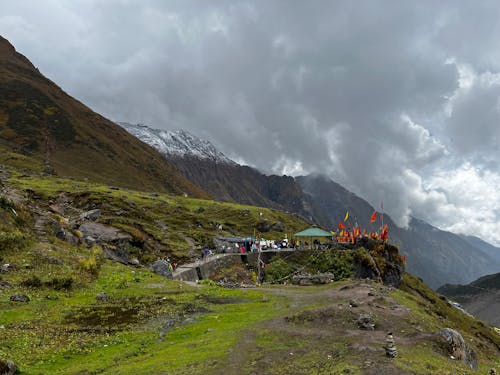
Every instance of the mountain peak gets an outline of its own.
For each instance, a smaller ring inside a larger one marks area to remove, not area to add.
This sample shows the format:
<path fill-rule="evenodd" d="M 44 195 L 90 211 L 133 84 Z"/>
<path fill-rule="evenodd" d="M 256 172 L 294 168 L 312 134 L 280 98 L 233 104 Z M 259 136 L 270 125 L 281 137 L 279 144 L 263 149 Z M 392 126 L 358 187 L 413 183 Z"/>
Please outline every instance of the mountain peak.
<path fill-rule="evenodd" d="M 219 163 L 234 165 L 237 164 L 227 157 L 221 152 L 217 150 L 215 146 L 207 140 L 203 140 L 184 129 L 174 130 L 176 131 L 155 129 L 143 124 L 132 124 L 124 122 L 118 122 L 119 125 L 144 142 L 159 150 L 163 154 L 172 157 L 194 157 L 200 159 L 207 159 Z"/>
<path fill-rule="evenodd" d="M 35 70 L 39 72 L 37 68 L 23 55 L 16 51 L 15 47 L 5 38 L 0 35 L 0 61 L 5 61 L 17 64 L 18 65 L 22 65 L 27 68 Z"/>

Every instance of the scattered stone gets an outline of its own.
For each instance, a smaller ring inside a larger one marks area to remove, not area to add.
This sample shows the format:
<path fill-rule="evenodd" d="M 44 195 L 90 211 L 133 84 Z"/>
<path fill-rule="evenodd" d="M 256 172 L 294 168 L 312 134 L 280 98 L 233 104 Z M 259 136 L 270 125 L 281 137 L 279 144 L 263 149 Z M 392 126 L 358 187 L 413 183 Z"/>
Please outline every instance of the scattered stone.
<path fill-rule="evenodd" d="M 17 371 L 17 367 L 13 361 L 8 359 L 7 360 L 1 359 L 0 360 L 0 375 L 14 375 Z"/>
<path fill-rule="evenodd" d="M 386 356 L 390 358 L 394 358 L 397 357 L 398 353 L 396 348 L 395 346 L 395 342 L 393 337 L 392 332 L 388 332 L 386 338 L 386 344 L 384 347 L 384 348 L 386 352 Z"/>
<path fill-rule="evenodd" d="M 200 207 L 194 212 L 198 214 L 205 212 L 205 208 L 201 207 Z"/>
<path fill-rule="evenodd" d="M 64 212 L 62 208 L 57 204 L 53 204 L 49 205 L 50 212 L 51 211 L 59 215 L 64 215 Z"/>
<path fill-rule="evenodd" d="M 54 257 L 48 257 L 47 260 L 48 263 L 58 265 L 63 265 L 63 261 L 61 259 Z"/>
<path fill-rule="evenodd" d="M 0 289 L 7 288 L 8 288 L 12 287 L 11 283 L 7 281 L 0 281 Z"/>
<path fill-rule="evenodd" d="M 294 275 L 290 281 L 294 284 L 304 286 L 313 285 L 326 284 L 331 283 L 334 279 L 334 275 L 331 273 L 324 273 L 320 274 L 312 275 L 308 274 L 304 274 Z"/>
<path fill-rule="evenodd" d="M 497 372 L 495 368 L 491 368 L 489 374 L 490 375 L 497 375 Z"/>
<path fill-rule="evenodd" d="M 3 273 L 7 273 L 12 268 L 10 264 L 8 263 L 4 264 L 3 264 L 0 270 Z"/>
<path fill-rule="evenodd" d="M 265 302 L 269 302 L 269 298 L 265 297 L 263 297 L 262 300 L 262 302 L 267 303 Z"/>
<path fill-rule="evenodd" d="M 132 258 L 129 260 L 129 264 L 135 266 L 139 266 L 140 264 L 139 260 L 136 258 Z"/>
<path fill-rule="evenodd" d="M 160 275 L 168 278 L 172 278 L 173 276 L 171 268 L 169 267 L 169 263 L 165 260 L 157 260 L 150 266 L 150 270 Z"/>
<path fill-rule="evenodd" d="M 108 186 L 109 189 L 114 190 L 120 190 L 120 188 L 115 186 Z"/>
<path fill-rule="evenodd" d="M 375 327 L 375 323 L 373 317 L 369 314 L 365 313 L 361 313 L 363 314 L 360 314 L 356 322 L 359 328 L 363 330 L 374 330 Z"/>
<path fill-rule="evenodd" d="M 96 295 L 95 299 L 99 301 L 103 301 L 108 299 L 108 294 L 105 292 L 100 292 L 100 293 Z"/>
<path fill-rule="evenodd" d="M 368 294 L 368 296 L 373 296 L 371 297 L 376 296 L 376 293 L 373 291 L 369 291 Z"/>
<path fill-rule="evenodd" d="M 116 210 L 114 213 L 116 214 L 114 215 L 121 216 L 125 213 L 124 212 L 123 210 Z"/>
<path fill-rule="evenodd" d="M 157 193 L 151 193 L 151 196 L 154 197 L 159 197 L 159 194 Z"/>
<path fill-rule="evenodd" d="M 357 307 L 359 306 L 359 302 L 355 299 L 351 299 L 349 302 L 349 306 L 352 307 Z"/>
<path fill-rule="evenodd" d="M 10 301 L 17 302 L 29 302 L 30 300 L 28 296 L 21 294 L 15 294 L 10 297 Z"/>
<path fill-rule="evenodd" d="M 81 213 L 79 217 L 82 220 L 96 221 L 100 218 L 101 214 L 101 210 L 99 209 L 95 209 Z"/>
<path fill-rule="evenodd" d="M 463 338 L 461 334 L 457 331 L 453 329 L 449 328 L 445 328 L 438 332 L 438 340 L 448 356 L 453 357 L 457 360 L 463 361 L 470 367 L 477 370 L 477 355 L 472 349 L 468 347 Z"/>

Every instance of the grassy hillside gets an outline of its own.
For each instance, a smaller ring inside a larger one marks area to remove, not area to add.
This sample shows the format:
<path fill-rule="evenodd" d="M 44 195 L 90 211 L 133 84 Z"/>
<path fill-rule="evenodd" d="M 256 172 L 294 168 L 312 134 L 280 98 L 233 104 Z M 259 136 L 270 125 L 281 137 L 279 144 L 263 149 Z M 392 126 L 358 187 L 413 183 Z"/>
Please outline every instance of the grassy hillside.
<path fill-rule="evenodd" d="M 427 374 L 484 373 L 491 367 L 499 367 L 500 339 L 492 329 L 455 309 L 417 279 L 407 276 L 400 291 L 372 282 L 345 280 L 318 287 L 297 287 L 276 285 L 244 290 L 230 290 L 208 285 L 196 287 L 162 278 L 141 267 L 134 268 L 106 260 L 100 247 L 89 248 L 60 240 L 53 233 L 54 222 L 64 226 L 85 210 L 98 207 L 102 212 L 99 222 L 120 227 L 135 239 L 133 250 L 143 264 L 162 256 L 171 256 L 183 261 L 189 259 L 192 251 L 217 234 L 250 234 L 258 221 L 281 222 L 288 234 L 308 225 L 295 216 L 260 208 L 122 189 L 116 190 L 104 185 L 19 171 L 26 160 L 10 154 L 10 162 L 18 164 L 18 168 L 0 167 L 0 264 L 10 264 L 0 276 L 0 358 L 14 359 L 22 374 L 162 374 L 246 374 L 257 373 L 280 374 L 378 373 L 399 374 Z M 473 371 L 462 362 L 451 360 L 436 342 L 434 333 L 443 326 L 458 329 L 477 354 L 480 369 Z M 385 333 L 393 330 L 400 355 L 392 361 L 384 356 Z M 375 331 L 358 330 L 356 321 L 361 313 L 372 314 L 375 324 Z M 29 296 L 29 302 L 17 302 L 10 299 L 17 294 Z M 282 236 L 284 232 L 268 232 L 269 238 Z M 45 218 L 45 228 L 40 228 L 40 218 Z"/>
<path fill-rule="evenodd" d="M 93 181 L 132 188 L 178 194 L 186 193 L 191 196 L 208 197 L 205 193 L 184 179 L 172 165 L 168 162 L 154 149 L 138 140 L 116 124 L 104 118 L 67 94 L 54 83 L 46 78 L 23 56 L 15 51 L 14 47 L 6 40 L 0 36 L 0 143 L 10 150 L 33 157 L 42 163 L 45 171 L 63 176 L 71 176 L 82 179 L 87 177 Z"/>

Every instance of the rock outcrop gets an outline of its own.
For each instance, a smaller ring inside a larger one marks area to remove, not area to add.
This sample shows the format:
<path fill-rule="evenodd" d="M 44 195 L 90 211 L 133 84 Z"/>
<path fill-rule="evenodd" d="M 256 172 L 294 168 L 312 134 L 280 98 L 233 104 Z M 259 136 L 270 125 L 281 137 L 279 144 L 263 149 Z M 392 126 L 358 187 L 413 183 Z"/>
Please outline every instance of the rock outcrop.
<path fill-rule="evenodd" d="M 477 356 L 475 352 L 466 344 L 461 334 L 457 331 L 453 329 L 449 328 L 445 328 L 438 332 L 438 342 L 445 352 L 451 359 L 456 360 L 463 361 L 469 366 L 474 369 L 477 369 L 478 366 L 477 361 Z"/>

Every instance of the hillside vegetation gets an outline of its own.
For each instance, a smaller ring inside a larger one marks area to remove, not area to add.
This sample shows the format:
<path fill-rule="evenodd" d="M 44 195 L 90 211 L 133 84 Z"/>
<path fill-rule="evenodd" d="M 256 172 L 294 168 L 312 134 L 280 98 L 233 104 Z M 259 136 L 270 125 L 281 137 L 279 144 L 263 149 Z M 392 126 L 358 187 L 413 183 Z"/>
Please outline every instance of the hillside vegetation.
<path fill-rule="evenodd" d="M 6 166 L 0 168 L 1 195 L 0 204 L 0 264 L 9 266 L 0 275 L 0 357 L 13 359 L 23 374 L 162 374 L 317 374 L 344 373 L 429 374 L 484 373 L 492 367 L 499 368 L 500 338 L 490 327 L 461 313 L 417 279 L 406 275 L 399 290 L 370 281 L 358 281 L 348 278 L 327 285 L 307 287 L 271 285 L 250 289 L 229 290 L 208 284 L 193 286 L 163 278 L 142 267 L 132 267 L 108 260 L 102 247 L 68 242 L 56 235 L 61 227 L 78 238 L 78 231 L 71 228 L 71 222 L 88 209 L 100 209 L 98 222 L 117 227 L 131 237 L 132 247 L 126 248 L 145 265 L 156 258 L 169 256 L 187 262 L 215 235 L 250 234 L 258 221 L 280 222 L 284 232 L 266 232 L 270 239 L 305 228 L 308 224 L 295 216 L 262 208 L 122 189 L 71 179 L 63 179 L 22 169 L 24 164 L 30 165 L 30 159 L 12 154 L 8 158 L 18 167 Z M 472 370 L 465 362 L 451 359 L 437 339 L 436 332 L 445 326 L 458 330 L 477 355 L 478 370 Z M 388 330 L 393 331 L 399 355 L 395 360 L 385 357 L 383 348 Z M 374 330 L 360 330 L 357 322 L 363 313 L 373 317 Z M 359 256 L 351 252 L 338 262 L 329 255 L 325 259 L 334 267 L 344 268 L 350 257 Z M 12 300 L 12 296 L 27 296 L 29 301 Z"/>
<path fill-rule="evenodd" d="M 83 104 L 68 95 L 55 84 L 40 73 L 27 58 L 17 52 L 9 42 L 0 36 L 0 143 L 9 151 L 14 151 L 34 158 L 41 162 L 45 171 L 62 176 L 70 176 L 82 179 L 87 178 L 97 182 L 138 189 L 202 197 L 209 197 L 204 192 L 190 183 L 158 152 L 131 135 L 119 126 L 94 112 Z"/>

